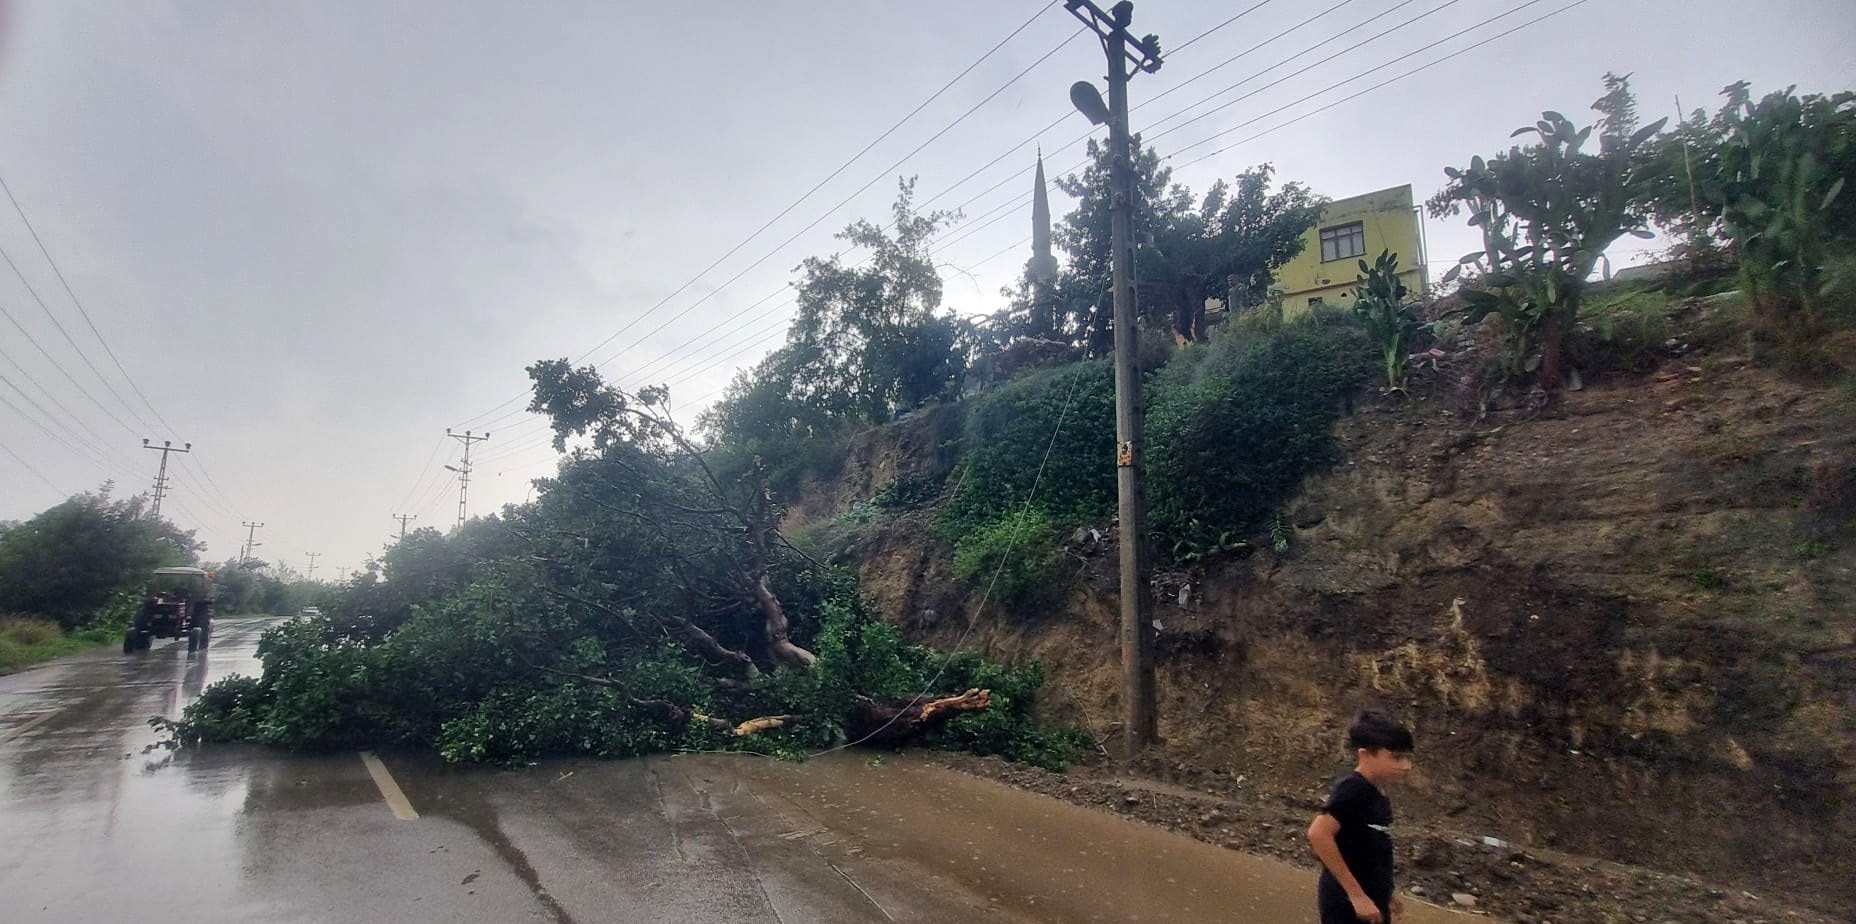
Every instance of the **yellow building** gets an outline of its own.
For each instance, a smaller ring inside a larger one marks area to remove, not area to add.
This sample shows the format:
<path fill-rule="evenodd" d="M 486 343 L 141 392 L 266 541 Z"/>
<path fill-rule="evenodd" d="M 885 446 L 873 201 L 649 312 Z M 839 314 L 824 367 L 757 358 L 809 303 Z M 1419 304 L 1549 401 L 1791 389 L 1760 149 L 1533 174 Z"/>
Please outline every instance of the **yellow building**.
<path fill-rule="evenodd" d="M 1317 225 L 1304 234 L 1305 247 L 1299 255 L 1276 271 L 1276 280 L 1284 292 L 1284 316 L 1291 317 L 1308 312 L 1316 303 L 1342 307 L 1350 305 L 1361 259 L 1371 263 L 1383 249 L 1397 254 L 1402 277 L 1414 297 L 1423 290 L 1427 278 L 1419 217 L 1410 184 L 1330 202 Z"/>

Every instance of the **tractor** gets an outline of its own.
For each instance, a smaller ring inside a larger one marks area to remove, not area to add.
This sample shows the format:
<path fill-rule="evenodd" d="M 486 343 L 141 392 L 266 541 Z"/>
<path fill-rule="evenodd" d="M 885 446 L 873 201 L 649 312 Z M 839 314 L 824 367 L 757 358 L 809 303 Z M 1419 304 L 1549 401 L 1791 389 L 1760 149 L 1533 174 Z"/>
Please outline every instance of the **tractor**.
<path fill-rule="evenodd" d="M 187 638 L 189 653 L 206 648 L 210 641 L 213 604 L 212 574 L 202 569 L 187 567 L 170 567 L 155 570 L 147 593 L 130 627 L 126 630 L 123 640 L 124 654 L 149 650 L 154 638 Z"/>

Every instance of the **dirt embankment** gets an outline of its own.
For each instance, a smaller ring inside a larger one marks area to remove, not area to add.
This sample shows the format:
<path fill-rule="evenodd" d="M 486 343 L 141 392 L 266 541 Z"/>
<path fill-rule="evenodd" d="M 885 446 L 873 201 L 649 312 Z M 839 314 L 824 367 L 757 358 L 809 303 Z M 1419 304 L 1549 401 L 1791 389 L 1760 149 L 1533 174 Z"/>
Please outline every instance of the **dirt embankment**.
<path fill-rule="evenodd" d="M 1848 908 L 1856 893 L 1856 579 L 1856 401 L 1849 390 L 1802 385 L 1728 357 L 1689 357 L 1639 379 L 1564 393 L 1544 411 L 1472 421 L 1422 402 L 1364 408 L 1339 424 L 1343 461 L 1309 481 L 1283 514 L 1293 528 L 1289 550 L 1278 556 L 1257 536 L 1255 553 L 1155 576 L 1163 746 L 1139 771 L 1167 782 L 1212 791 L 1241 774 L 1248 792 L 1308 811 L 1344 763 L 1338 744 L 1347 715 L 1364 704 L 1386 705 L 1409 719 L 1419 736 L 1421 772 L 1397 798 L 1400 820 L 1445 841 L 1488 835 L 1536 854 L 1590 858 L 1700 880 L 1688 911 L 1717 920 L 1783 919 L 1780 907 Z M 996 657 L 1043 659 L 1050 717 L 1109 735 L 1118 712 L 1114 535 L 1069 546 L 1078 579 L 1065 604 L 1043 612 L 974 612 L 977 590 L 953 578 L 924 511 L 872 518 L 851 530 L 865 589 L 885 615 L 921 641 L 950 645 L 974 619 L 968 644 Z M 864 436 L 847 452 L 839 478 L 797 505 L 798 519 L 821 522 L 894 479 L 936 472 L 940 425 L 908 421 Z M 1477 885 L 1488 907 L 1521 920 L 1611 920 L 1603 906 L 1502 875 Z"/>

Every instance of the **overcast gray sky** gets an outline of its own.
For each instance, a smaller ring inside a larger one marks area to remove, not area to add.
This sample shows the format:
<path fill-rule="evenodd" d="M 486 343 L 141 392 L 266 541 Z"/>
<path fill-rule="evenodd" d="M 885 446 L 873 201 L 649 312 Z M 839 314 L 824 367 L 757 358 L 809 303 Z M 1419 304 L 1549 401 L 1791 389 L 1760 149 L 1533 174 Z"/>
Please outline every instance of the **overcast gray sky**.
<path fill-rule="evenodd" d="M 626 385 L 670 381 L 680 407 L 694 409 L 779 339 L 793 265 L 837 249 L 830 234 L 858 216 L 885 220 L 897 173 L 919 175 L 919 197 L 970 216 L 944 238 L 948 303 L 963 314 L 991 310 L 1026 258 L 1030 146 L 955 184 L 1037 132 L 1053 175 L 1078 164 L 1086 122 L 1068 113 L 1067 85 L 1103 73 L 1101 50 L 1058 5 L 1032 0 L 922 4 L 894 2 L 91 2 L 22 0 L 7 6 L 0 65 L 0 172 L 127 376 L 116 368 L 8 203 L 0 200 L 0 244 L 46 307 L 0 264 L 0 303 L 51 359 L 0 317 L 0 372 L 44 407 L 44 415 L 2 383 L 0 395 L 53 433 L 0 403 L 0 519 L 20 519 L 113 477 L 124 493 L 147 489 L 158 458 L 139 439 L 190 441 L 166 509 L 221 558 L 237 555 L 241 520 L 263 521 L 260 555 L 303 568 L 307 551 L 322 552 L 320 570 L 357 566 L 397 529 L 391 513 L 446 528 L 457 516 L 447 426 L 491 429 L 472 487 L 473 513 L 518 500 L 552 465 L 543 427 L 518 410 L 530 361 L 583 354 L 624 328 L 591 358 Z M 1856 3 L 1840 0 L 1592 0 L 1527 26 L 1570 0 L 1275 0 L 1181 48 L 1255 2 L 1143 0 L 1134 24 L 1180 52 L 1133 83 L 1134 120 L 1195 191 L 1261 161 L 1331 197 L 1411 182 L 1421 198 L 1441 184 L 1441 166 L 1506 148 L 1509 131 L 1553 107 L 1584 123 L 1605 71 L 1631 72 L 1646 122 L 1684 105 L 1712 107 L 1726 82 L 1827 91 L 1856 86 Z M 703 271 L 1030 18 L 1031 24 L 882 143 L 714 269 Z M 1451 259 L 1473 246 L 1463 227 L 1429 223 L 1432 260 Z M 900 167 L 889 167 L 1001 87 L 1005 89 Z M 1164 137 L 1158 133 L 1226 102 L 1232 103 Z"/>

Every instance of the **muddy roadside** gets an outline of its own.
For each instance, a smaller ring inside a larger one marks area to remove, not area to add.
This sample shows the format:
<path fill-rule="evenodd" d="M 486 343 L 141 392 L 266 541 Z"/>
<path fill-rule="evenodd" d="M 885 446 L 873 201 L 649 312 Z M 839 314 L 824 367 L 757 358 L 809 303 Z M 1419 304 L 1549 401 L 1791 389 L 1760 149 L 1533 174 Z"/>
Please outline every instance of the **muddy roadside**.
<path fill-rule="evenodd" d="M 1620 924 L 1624 922 L 1738 924 L 1834 924 L 1838 919 L 1820 911 L 1786 904 L 1780 898 L 1622 864 L 1512 845 L 1483 835 L 1402 822 L 1396 850 L 1401 889 L 1425 900 L 1523 924 Z M 960 753 L 926 754 L 930 763 L 1100 810 L 1115 813 L 1234 850 L 1264 854 L 1308 867 L 1312 882 L 1315 866 L 1303 832 L 1320 803 L 1313 795 L 1303 800 L 1257 791 L 1240 772 L 1216 773 L 1202 779 L 1175 781 L 1178 769 L 1155 765 L 1118 766 L 1105 761 L 1061 773 Z"/>

